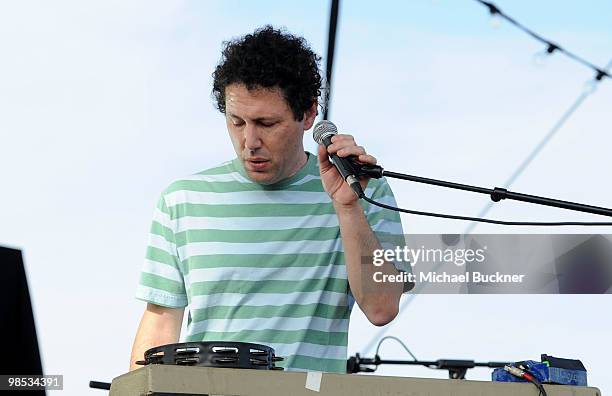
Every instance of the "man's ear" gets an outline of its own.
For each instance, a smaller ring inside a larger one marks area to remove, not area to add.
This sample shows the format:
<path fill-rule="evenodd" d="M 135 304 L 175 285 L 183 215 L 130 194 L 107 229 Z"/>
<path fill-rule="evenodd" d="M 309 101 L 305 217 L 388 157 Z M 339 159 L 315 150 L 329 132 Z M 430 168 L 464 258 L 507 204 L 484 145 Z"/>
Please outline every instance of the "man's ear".
<path fill-rule="evenodd" d="M 313 125 L 315 120 L 318 113 L 317 109 L 318 103 L 317 101 L 314 101 L 312 105 L 309 109 L 305 111 L 304 116 L 304 130 L 306 130 L 310 129 Z"/>

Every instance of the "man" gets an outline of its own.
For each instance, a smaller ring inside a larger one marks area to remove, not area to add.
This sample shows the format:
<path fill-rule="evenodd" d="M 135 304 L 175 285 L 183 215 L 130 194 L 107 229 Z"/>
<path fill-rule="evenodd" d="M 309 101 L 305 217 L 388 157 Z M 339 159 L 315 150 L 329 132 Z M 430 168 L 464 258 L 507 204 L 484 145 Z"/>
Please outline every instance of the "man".
<path fill-rule="evenodd" d="M 378 326 L 388 324 L 397 314 L 402 285 L 374 285 L 371 274 L 375 270 L 394 275 L 398 272 L 390 262 L 378 268 L 361 262 L 381 246 L 372 229 L 383 235 L 402 235 L 401 224 L 397 213 L 362 204 L 328 159 L 328 154 L 335 153 L 341 157 L 353 156 L 363 163 L 376 164 L 376 159 L 355 143 L 351 135 L 336 135 L 328 148 L 319 145 L 317 157 L 303 150 L 303 135 L 314 123 L 321 83 L 318 67 L 319 58 L 302 39 L 267 26 L 226 45 L 222 59 L 214 73 L 213 93 L 219 110 L 225 115 L 228 130 L 237 158 L 222 165 L 173 182 L 161 195 L 153 221 L 147 255 L 137 296 L 148 303 L 138 330 L 132 353 L 131 369 L 148 348 L 178 341 L 185 306 L 189 307 L 186 341 L 237 341 L 259 343 L 275 348 L 276 354 L 286 359 L 279 365 L 292 369 L 345 372 L 349 321 L 353 298 L 371 322 Z M 367 194 L 387 203 L 394 204 L 392 192 L 384 179 L 361 182 Z"/>

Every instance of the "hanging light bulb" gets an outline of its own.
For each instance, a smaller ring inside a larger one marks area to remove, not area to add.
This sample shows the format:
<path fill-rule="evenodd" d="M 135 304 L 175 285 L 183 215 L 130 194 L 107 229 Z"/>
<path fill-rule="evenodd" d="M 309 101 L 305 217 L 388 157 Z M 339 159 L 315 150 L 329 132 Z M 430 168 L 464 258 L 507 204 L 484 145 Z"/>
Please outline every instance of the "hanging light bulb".
<path fill-rule="evenodd" d="M 532 60 L 535 65 L 539 67 L 543 67 L 546 66 L 550 53 L 545 50 L 541 50 L 543 51 L 539 51 L 534 54 Z"/>
<path fill-rule="evenodd" d="M 482 2 L 488 9 L 491 16 L 489 23 L 490 23 L 491 27 L 495 28 L 499 28 L 501 24 L 501 16 L 500 18 L 501 13 L 500 9 L 495 5 L 493 3 L 487 2 Z"/>
<path fill-rule="evenodd" d="M 548 57 L 548 53 L 545 51 L 538 51 L 538 52 L 534 54 L 532 60 L 534 64 L 535 65 L 539 67 L 543 67 L 545 66 L 547 62 L 546 61 Z"/>
<path fill-rule="evenodd" d="M 496 29 L 500 27 L 501 25 L 501 18 L 496 15 L 497 14 L 492 14 L 489 22 L 491 27 Z"/>
<path fill-rule="evenodd" d="M 542 51 L 537 52 L 533 57 L 533 61 L 536 66 L 541 66 L 539 67 L 545 66 L 547 60 L 549 56 L 555 52 L 555 51 L 560 48 L 556 45 L 551 43 L 548 43 L 548 45 L 546 49 Z"/>
<path fill-rule="evenodd" d="M 597 80 L 593 79 L 595 80 L 590 80 L 585 83 L 583 87 L 583 92 L 585 95 L 589 95 L 593 93 L 594 93 L 597 88 Z"/>

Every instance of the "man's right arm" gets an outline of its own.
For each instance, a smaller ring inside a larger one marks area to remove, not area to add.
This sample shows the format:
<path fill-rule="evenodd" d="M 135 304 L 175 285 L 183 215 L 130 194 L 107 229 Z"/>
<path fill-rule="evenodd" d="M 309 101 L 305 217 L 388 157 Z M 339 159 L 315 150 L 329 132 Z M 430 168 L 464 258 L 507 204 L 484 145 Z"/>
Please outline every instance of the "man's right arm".
<path fill-rule="evenodd" d="M 143 366 L 135 365 L 136 361 L 144 359 L 144 352 L 153 347 L 178 342 L 184 313 L 184 308 L 170 308 L 148 303 L 142 318 L 137 332 L 132 350 L 130 362 L 130 371 Z"/>

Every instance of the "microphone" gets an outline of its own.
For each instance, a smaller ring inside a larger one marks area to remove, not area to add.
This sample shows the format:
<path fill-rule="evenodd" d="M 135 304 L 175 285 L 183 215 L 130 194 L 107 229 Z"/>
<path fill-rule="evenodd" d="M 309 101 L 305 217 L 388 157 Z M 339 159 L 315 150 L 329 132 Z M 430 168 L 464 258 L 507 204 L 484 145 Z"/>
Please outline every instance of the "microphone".
<path fill-rule="evenodd" d="M 329 155 L 332 162 L 340 174 L 353 190 L 359 198 L 364 198 L 364 193 L 357 176 L 360 172 L 355 162 L 348 158 L 343 158 L 334 153 Z M 313 137 L 316 142 L 323 145 L 327 148 L 331 143 L 331 137 L 337 134 L 337 127 L 331 122 L 327 120 L 322 120 L 315 125 L 313 132 Z"/>

